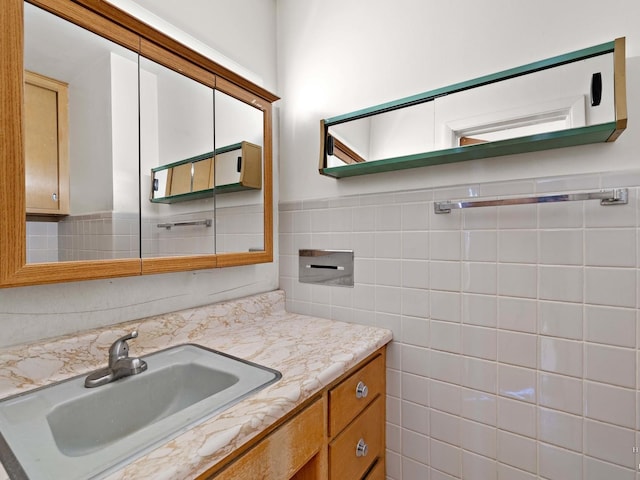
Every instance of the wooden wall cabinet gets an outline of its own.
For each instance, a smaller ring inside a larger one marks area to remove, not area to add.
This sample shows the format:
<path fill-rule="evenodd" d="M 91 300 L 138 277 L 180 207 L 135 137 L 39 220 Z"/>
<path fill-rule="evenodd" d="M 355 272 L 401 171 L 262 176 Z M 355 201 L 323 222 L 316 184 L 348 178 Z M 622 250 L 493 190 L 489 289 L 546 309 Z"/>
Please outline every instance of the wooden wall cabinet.
<path fill-rule="evenodd" d="M 226 465 L 218 465 L 196 478 L 200 480 L 241 480 L 250 479 L 275 480 L 385 480 L 385 442 L 386 348 L 383 347 L 323 390 L 320 394 L 305 404 L 295 413 L 281 420 L 274 430 L 247 447 L 244 451 L 226 461 Z"/>
<path fill-rule="evenodd" d="M 68 84 L 31 72 L 26 71 L 25 76 L 25 165 L 26 187 L 26 213 L 41 215 L 65 215 L 69 213 L 69 166 L 68 143 Z"/>

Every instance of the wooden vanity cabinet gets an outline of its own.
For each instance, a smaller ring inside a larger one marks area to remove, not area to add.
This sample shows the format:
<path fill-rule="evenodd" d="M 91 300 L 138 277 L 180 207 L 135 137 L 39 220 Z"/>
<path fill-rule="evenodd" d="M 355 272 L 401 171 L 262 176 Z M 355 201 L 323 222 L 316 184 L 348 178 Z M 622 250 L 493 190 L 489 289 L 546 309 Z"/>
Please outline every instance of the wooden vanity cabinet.
<path fill-rule="evenodd" d="M 26 213 L 42 215 L 67 215 L 69 211 L 68 112 L 68 84 L 33 72 L 25 71 L 25 164 L 26 186 Z"/>
<path fill-rule="evenodd" d="M 385 456 L 385 394 L 386 387 L 385 356 L 384 351 L 371 357 L 369 362 L 351 374 L 335 387 L 329 390 L 328 396 L 329 406 L 329 480 L 356 479 L 376 479 L 381 470 L 384 476 Z"/>
<path fill-rule="evenodd" d="M 327 387 L 317 396 L 310 400 L 294 413 L 283 419 L 275 429 L 227 461 L 226 465 L 217 465 L 196 479 L 201 480 L 385 480 L 385 443 L 386 347 L 383 347 Z"/>

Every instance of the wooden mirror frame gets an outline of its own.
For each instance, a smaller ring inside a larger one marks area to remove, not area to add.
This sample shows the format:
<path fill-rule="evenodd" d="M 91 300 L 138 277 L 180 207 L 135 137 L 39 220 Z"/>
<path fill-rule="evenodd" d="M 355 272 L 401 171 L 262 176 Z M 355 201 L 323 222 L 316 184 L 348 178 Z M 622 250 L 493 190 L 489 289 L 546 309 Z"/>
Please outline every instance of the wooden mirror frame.
<path fill-rule="evenodd" d="M 24 67 L 23 63 L 24 41 L 24 0 L 3 0 L 0 16 L 0 206 L 0 287 L 8 287 L 172 272 L 273 262 L 272 123 L 272 104 L 279 97 L 147 25 L 119 9 L 101 0 L 27 0 L 27 2 L 41 8 L 196 80 L 253 106 L 263 111 L 264 145 L 264 251 L 170 257 L 142 258 L 40 263 L 26 263 L 26 219 L 24 141 Z"/>

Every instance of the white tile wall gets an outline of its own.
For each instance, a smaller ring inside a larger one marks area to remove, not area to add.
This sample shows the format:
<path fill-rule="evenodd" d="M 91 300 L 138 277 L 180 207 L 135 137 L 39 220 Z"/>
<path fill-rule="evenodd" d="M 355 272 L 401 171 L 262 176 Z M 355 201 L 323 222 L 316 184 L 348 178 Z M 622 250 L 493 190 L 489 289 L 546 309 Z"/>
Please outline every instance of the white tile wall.
<path fill-rule="evenodd" d="M 631 449 L 640 445 L 640 343 L 638 287 L 640 283 L 638 187 L 632 187 L 628 206 L 602 207 L 596 202 L 529 205 L 454 211 L 448 215 L 434 215 L 432 199 L 468 198 L 482 195 L 510 195 L 610 187 L 623 178 L 619 175 L 586 175 L 430 190 L 369 195 L 283 205 L 280 230 L 281 286 L 286 289 L 288 310 L 390 328 L 394 333 L 387 364 L 387 480 L 604 480 L 640 480 L 640 456 Z M 301 285 L 297 280 L 297 248 L 353 248 L 355 255 L 355 287 L 349 288 Z"/>

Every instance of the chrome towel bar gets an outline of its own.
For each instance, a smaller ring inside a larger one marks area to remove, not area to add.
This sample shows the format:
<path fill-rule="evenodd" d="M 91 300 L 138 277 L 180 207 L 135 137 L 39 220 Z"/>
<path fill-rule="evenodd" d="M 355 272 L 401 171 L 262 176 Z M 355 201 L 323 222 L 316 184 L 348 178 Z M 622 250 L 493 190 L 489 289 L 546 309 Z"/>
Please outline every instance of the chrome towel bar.
<path fill-rule="evenodd" d="M 587 192 L 535 196 L 515 198 L 511 198 L 488 200 L 466 200 L 434 202 L 434 209 L 436 214 L 442 214 L 449 213 L 454 209 L 459 209 L 479 207 L 496 206 L 528 204 L 547 203 L 597 199 L 601 200 L 601 205 L 619 205 L 628 203 L 628 188 L 617 188 L 615 189 Z"/>
<path fill-rule="evenodd" d="M 200 226 L 200 225 L 208 227 L 212 227 L 212 219 L 206 219 L 202 220 L 186 221 L 181 222 L 167 223 L 163 223 L 157 224 L 157 228 L 164 228 L 169 230 L 173 227 L 190 226 Z"/>

